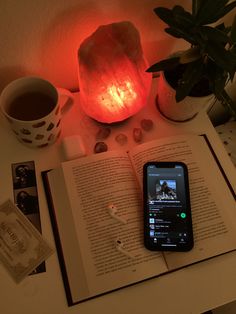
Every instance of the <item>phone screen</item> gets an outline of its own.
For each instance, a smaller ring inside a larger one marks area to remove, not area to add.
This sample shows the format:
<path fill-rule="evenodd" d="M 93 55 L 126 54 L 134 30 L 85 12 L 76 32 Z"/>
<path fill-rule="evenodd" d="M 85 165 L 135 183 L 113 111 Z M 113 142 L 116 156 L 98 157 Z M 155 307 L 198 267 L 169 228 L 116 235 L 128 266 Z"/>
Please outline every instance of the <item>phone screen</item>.
<path fill-rule="evenodd" d="M 143 172 L 144 214 L 144 239 L 145 245 L 148 249 L 153 250 L 187 251 L 193 247 L 193 241 L 192 224 L 190 202 L 188 176 L 187 166 L 181 162 L 149 162 L 144 165 Z"/>

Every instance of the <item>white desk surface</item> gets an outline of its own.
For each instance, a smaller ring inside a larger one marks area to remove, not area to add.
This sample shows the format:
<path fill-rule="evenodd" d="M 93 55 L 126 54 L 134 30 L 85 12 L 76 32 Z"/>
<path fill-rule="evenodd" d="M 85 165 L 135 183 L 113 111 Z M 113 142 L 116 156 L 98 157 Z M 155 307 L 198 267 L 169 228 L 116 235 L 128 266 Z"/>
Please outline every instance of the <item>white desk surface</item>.
<path fill-rule="evenodd" d="M 236 251 L 235 251 L 185 268 L 105 295 L 68 308 L 56 252 L 46 262 L 46 272 L 28 277 L 17 286 L 0 264 L 0 313 L 5 314 L 23 313 L 28 314 L 70 314 L 74 313 L 84 314 L 101 313 L 126 314 L 161 313 L 180 314 L 200 313 L 236 299 Z M 95 142 L 95 135 L 98 128 L 98 124 L 84 115 L 81 111 L 79 105 L 79 94 L 75 93 L 75 104 L 63 119 L 63 129 L 61 139 L 51 147 L 40 149 L 30 149 L 19 143 L 0 116 L 0 143 L 1 147 L 0 164 L 1 181 L 0 194 L 0 202 L 13 197 L 11 171 L 11 164 L 25 161 L 34 160 L 36 165 L 41 220 L 43 236 L 48 240 L 51 245 L 55 246 L 51 225 L 40 173 L 44 170 L 56 167 L 64 160 L 60 145 L 62 138 L 69 135 L 80 134 L 84 139 L 88 154 L 92 153 Z M 154 130 L 144 133 L 144 142 L 156 138 L 188 132 L 199 134 L 206 133 L 213 144 L 214 149 L 236 192 L 236 171 L 227 155 L 219 138 L 204 112 L 200 113 L 196 118 L 189 122 L 183 123 L 171 123 L 161 117 L 155 107 L 156 79 L 154 79 L 149 101 L 145 109 L 132 118 L 118 125 L 113 126 L 111 134 L 107 141 L 109 149 L 121 148 L 114 140 L 116 134 L 122 132 L 129 136 L 128 144 L 124 147 L 127 149 L 135 144 L 132 138 L 132 131 L 134 127 L 139 127 L 141 118 L 151 118 L 154 122 Z"/>

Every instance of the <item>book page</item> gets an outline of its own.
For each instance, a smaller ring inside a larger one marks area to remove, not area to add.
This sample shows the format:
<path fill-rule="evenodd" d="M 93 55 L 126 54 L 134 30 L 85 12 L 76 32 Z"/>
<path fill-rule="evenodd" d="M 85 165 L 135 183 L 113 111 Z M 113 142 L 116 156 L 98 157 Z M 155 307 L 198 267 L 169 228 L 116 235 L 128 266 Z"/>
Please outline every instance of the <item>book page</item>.
<path fill-rule="evenodd" d="M 47 179 L 50 186 L 50 202 L 53 202 L 52 207 L 49 206 L 50 212 L 50 216 L 54 216 L 52 223 L 57 249 L 60 264 L 65 287 L 65 290 L 69 303 L 73 303 L 81 299 L 86 299 L 89 294 L 86 278 L 84 273 L 79 244 L 77 240 L 74 221 L 70 207 L 70 202 L 66 193 L 66 188 L 63 173 L 61 168 L 57 168 L 47 173 Z M 77 223 L 76 227 L 79 228 L 81 224 Z M 64 272 L 66 268 L 66 275 Z"/>
<path fill-rule="evenodd" d="M 118 154 L 112 152 L 108 152 L 83 158 L 62 164 L 62 167 L 67 188 L 67 193 L 69 197 L 77 238 L 79 244 L 84 273 L 87 280 L 88 293 L 88 297 L 124 286 L 159 274 L 168 270 L 162 255 L 159 253 L 147 251 L 143 245 L 143 235 L 142 231 L 143 227 L 142 210 L 142 195 L 138 185 L 127 153 Z M 109 209 L 110 204 L 116 205 L 117 213 L 114 218 Z M 123 245 L 121 250 L 117 248 L 117 240 Z"/>
<path fill-rule="evenodd" d="M 190 194 L 192 214 L 194 239 L 194 248 L 190 252 L 184 253 L 166 253 L 165 256 L 169 269 L 177 268 L 189 264 L 235 249 L 236 249 L 236 233 L 235 224 L 231 223 L 236 221 L 236 204 L 233 196 L 227 185 L 207 144 L 203 136 L 192 136 L 188 137 L 182 136 L 169 138 L 148 143 L 134 149 L 131 155 L 134 166 L 137 172 L 140 185 L 142 181 L 142 168 L 144 163 L 148 161 L 181 161 L 186 163 L 188 167 L 189 173 Z"/>

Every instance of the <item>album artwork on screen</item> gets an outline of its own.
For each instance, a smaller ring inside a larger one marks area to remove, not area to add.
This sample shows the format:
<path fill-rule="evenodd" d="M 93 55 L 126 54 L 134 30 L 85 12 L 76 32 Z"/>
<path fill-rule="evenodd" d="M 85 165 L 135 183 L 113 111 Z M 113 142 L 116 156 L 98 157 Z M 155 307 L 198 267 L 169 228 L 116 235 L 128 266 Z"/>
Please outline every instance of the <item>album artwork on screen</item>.
<path fill-rule="evenodd" d="M 150 202 L 155 201 L 171 200 L 178 201 L 177 197 L 176 180 L 164 179 L 158 179 L 154 184 L 153 189 L 154 187 L 154 192 L 152 195 L 150 192 L 149 198 Z M 151 187 L 151 182 L 150 185 Z"/>

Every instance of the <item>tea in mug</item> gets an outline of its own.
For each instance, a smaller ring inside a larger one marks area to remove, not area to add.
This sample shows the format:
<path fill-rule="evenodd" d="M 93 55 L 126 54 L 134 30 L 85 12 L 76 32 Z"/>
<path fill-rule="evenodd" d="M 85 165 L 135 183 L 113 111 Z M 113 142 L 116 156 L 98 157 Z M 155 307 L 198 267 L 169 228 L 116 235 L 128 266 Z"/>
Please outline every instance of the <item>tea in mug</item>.
<path fill-rule="evenodd" d="M 55 108 L 56 104 L 55 100 L 49 95 L 44 94 L 40 92 L 34 91 L 36 92 L 28 92 L 17 97 L 9 104 L 7 112 L 10 117 L 20 120 L 29 121 L 36 120 L 46 116 L 47 115 Z"/>

